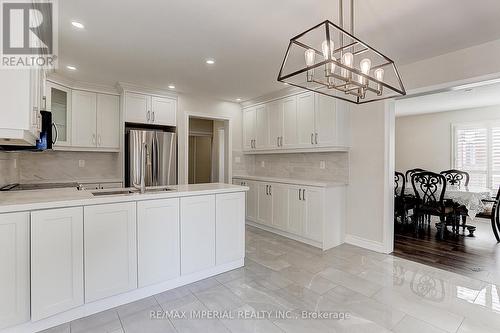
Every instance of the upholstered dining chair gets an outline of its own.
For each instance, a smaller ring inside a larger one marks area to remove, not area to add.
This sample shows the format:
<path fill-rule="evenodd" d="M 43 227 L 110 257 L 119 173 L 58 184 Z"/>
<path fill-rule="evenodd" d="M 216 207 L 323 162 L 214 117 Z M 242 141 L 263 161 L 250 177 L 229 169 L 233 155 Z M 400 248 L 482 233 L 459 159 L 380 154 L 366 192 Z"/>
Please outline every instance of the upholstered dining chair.
<path fill-rule="evenodd" d="M 499 237 L 500 231 L 500 186 L 495 199 L 491 200 L 483 200 L 484 203 L 486 203 L 486 209 L 484 212 L 477 214 L 476 218 L 477 217 L 490 219 L 493 232 L 497 242 L 500 242 L 500 235 Z"/>
<path fill-rule="evenodd" d="M 468 186 L 470 181 L 470 176 L 467 172 L 459 170 L 453 169 L 448 170 L 440 172 L 446 179 L 448 185 L 455 186 Z M 466 220 L 468 215 L 468 211 L 466 207 L 462 206 L 458 206 L 456 209 L 457 213 L 461 216 L 462 222 L 462 230 L 464 231 L 466 227 Z"/>
<path fill-rule="evenodd" d="M 412 175 L 411 179 L 415 194 L 418 200 L 416 211 L 416 226 L 418 229 L 418 224 L 424 222 L 424 218 L 426 215 L 431 216 L 437 216 L 440 218 L 440 222 L 436 224 L 438 231 L 438 236 L 442 239 L 448 222 L 455 228 L 457 223 L 455 213 L 455 208 L 452 203 L 445 201 L 444 196 L 446 189 L 447 182 L 443 175 L 431 172 L 420 172 Z"/>

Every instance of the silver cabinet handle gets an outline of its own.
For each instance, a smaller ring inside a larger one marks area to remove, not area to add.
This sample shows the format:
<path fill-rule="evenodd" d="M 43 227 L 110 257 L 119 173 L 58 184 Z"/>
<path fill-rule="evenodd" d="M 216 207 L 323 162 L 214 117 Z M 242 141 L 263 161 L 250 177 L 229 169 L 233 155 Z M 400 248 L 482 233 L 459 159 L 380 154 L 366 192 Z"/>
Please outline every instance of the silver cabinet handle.
<path fill-rule="evenodd" d="M 283 147 L 283 136 L 281 136 L 280 139 L 280 146 Z"/>
<path fill-rule="evenodd" d="M 278 135 L 277 140 L 277 147 L 280 147 L 280 138 Z"/>
<path fill-rule="evenodd" d="M 268 189 L 268 185 L 266 185 L 266 195 L 269 195 Z"/>
<path fill-rule="evenodd" d="M 305 192 L 307 191 L 304 189 L 302 189 L 302 200 L 305 201 L 306 201 Z"/>
<path fill-rule="evenodd" d="M 155 113 L 156 112 L 152 111 L 152 122 L 156 121 L 155 120 Z"/>
<path fill-rule="evenodd" d="M 54 123 L 56 122 L 52 123 L 53 129 L 54 127 L 55 134 L 55 138 L 53 138 L 52 143 L 54 146 L 57 143 L 59 134 L 58 133 L 58 129 L 56 123 Z"/>
<path fill-rule="evenodd" d="M 318 133 L 315 133 L 315 144 L 318 144 Z"/>
<path fill-rule="evenodd" d="M 299 201 L 301 201 L 302 200 L 301 195 L 301 189 L 298 190 Z"/>
<path fill-rule="evenodd" d="M 311 133 L 311 144 L 314 144 L 314 133 Z"/>
<path fill-rule="evenodd" d="M 273 196 L 272 195 L 272 185 L 269 185 L 269 195 Z"/>
<path fill-rule="evenodd" d="M 150 121 L 151 117 L 151 111 L 148 111 L 147 114 L 147 121 Z"/>

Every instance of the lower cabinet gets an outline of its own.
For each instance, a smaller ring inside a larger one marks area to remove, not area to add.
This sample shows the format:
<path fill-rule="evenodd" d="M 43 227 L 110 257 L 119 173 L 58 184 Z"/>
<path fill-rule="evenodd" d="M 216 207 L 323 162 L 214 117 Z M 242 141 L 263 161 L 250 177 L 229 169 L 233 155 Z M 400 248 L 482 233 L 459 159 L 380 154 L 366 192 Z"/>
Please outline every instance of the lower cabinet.
<path fill-rule="evenodd" d="M 170 280 L 180 275 L 180 247 L 179 208 L 179 198 L 167 199 L 145 201 L 141 201 L 137 203 L 137 231 L 138 263 L 138 286 L 141 287 Z"/>
<path fill-rule="evenodd" d="M 271 195 L 272 207 L 272 225 L 276 228 L 283 230 L 286 230 L 288 227 L 289 209 L 288 194 L 288 189 L 286 185 L 274 184 L 272 187 Z"/>
<path fill-rule="evenodd" d="M 288 232 L 293 234 L 300 235 L 304 234 L 304 222 L 306 219 L 306 201 L 302 200 L 302 196 L 303 188 L 298 186 L 288 186 L 288 199 L 289 203 L 288 205 L 289 209 Z"/>
<path fill-rule="evenodd" d="M 84 304 L 83 243 L 83 207 L 55 209 L 31 212 L 31 321 L 39 320 Z"/>
<path fill-rule="evenodd" d="M 216 218 L 215 205 L 215 195 L 206 195 L 202 196 L 184 197 L 180 199 L 180 213 L 182 221 L 180 234 L 181 236 L 181 275 L 186 275 L 207 269 L 215 266 L 216 261 L 215 236 L 215 223 Z"/>
<path fill-rule="evenodd" d="M 87 206 L 83 209 L 85 214 L 84 227 L 85 261 L 85 302 L 90 302 L 132 290 L 137 288 L 137 254 L 136 231 L 136 203 L 132 202 Z"/>
<path fill-rule="evenodd" d="M 244 258 L 245 254 L 245 192 L 239 192 L 238 193 L 220 194 L 216 195 L 216 223 L 215 227 L 216 233 L 216 265 L 220 265 L 225 263 L 229 263 Z"/>
<path fill-rule="evenodd" d="M 29 242 L 30 238 L 29 234 L 30 212 L 0 214 L 0 329 L 30 321 L 30 262 L 29 250 L 30 246 Z"/>
<path fill-rule="evenodd" d="M 272 208 L 272 196 L 271 198 L 272 190 L 272 185 L 265 183 L 257 183 L 257 222 L 266 225 L 272 225 L 272 215 L 273 217 Z"/>
<path fill-rule="evenodd" d="M 310 187 L 308 188 L 303 188 L 302 193 L 302 200 L 305 202 L 306 212 L 304 223 L 304 228 L 303 233 L 306 238 L 321 242 L 323 238 L 323 223 L 324 219 L 323 214 L 325 205 L 324 204 L 324 190 Z"/>

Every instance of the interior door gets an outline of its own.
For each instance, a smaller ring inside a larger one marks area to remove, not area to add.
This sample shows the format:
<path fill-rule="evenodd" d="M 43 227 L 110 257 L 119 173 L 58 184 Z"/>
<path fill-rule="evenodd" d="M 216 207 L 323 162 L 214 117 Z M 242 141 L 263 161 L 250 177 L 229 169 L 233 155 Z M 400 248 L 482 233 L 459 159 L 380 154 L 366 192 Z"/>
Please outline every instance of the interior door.
<path fill-rule="evenodd" d="M 268 149 L 270 145 L 269 120 L 269 116 L 268 109 L 266 105 L 261 105 L 256 107 L 256 141 L 255 145 L 257 149 Z"/>
<path fill-rule="evenodd" d="M 244 117 L 243 122 L 243 146 L 244 150 L 249 150 L 253 149 L 253 143 L 255 139 L 256 135 L 255 131 L 256 119 L 256 109 L 254 107 L 243 110 Z"/>
<path fill-rule="evenodd" d="M 337 100 L 333 98 L 320 94 L 316 94 L 315 113 L 315 144 L 322 146 L 333 146 L 337 145 L 337 112 L 336 108 Z"/>
<path fill-rule="evenodd" d="M 282 142 L 283 148 L 293 148 L 299 144 L 298 136 L 298 132 L 297 109 L 297 96 L 293 96 L 283 100 L 283 144 Z"/>
<path fill-rule="evenodd" d="M 272 199 L 269 193 L 269 184 L 258 182 L 258 195 L 257 222 L 266 225 L 271 225 L 272 213 Z"/>
<path fill-rule="evenodd" d="M 273 184 L 271 193 L 272 201 L 272 225 L 277 228 L 285 231 L 288 227 L 288 217 L 289 211 L 288 207 L 289 203 L 288 196 L 288 187 L 285 185 Z"/>
<path fill-rule="evenodd" d="M 311 147 L 314 143 L 315 122 L 314 121 L 314 94 L 308 92 L 297 96 L 297 106 L 298 138 L 298 145 L 301 147 Z"/>
<path fill-rule="evenodd" d="M 120 117 L 119 96 L 103 94 L 97 94 L 97 146 L 101 148 L 119 149 L 120 143 Z"/>
<path fill-rule="evenodd" d="M 176 108 L 177 102 L 175 99 L 160 97 L 153 96 L 151 99 L 151 109 L 152 113 L 151 116 L 151 120 L 154 124 L 168 126 L 176 126 Z"/>
<path fill-rule="evenodd" d="M 270 147 L 277 149 L 281 147 L 281 138 L 283 135 L 283 100 L 278 100 L 270 103 L 269 102 L 268 106 L 270 133 L 269 143 Z"/>
<path fill-rule="evenodd" d="M 92 92 L 73 90 L 72 95 L 72 146 L 77 147 L 97 147 L 96 125 L 97 123 L 97 94 Z"/>

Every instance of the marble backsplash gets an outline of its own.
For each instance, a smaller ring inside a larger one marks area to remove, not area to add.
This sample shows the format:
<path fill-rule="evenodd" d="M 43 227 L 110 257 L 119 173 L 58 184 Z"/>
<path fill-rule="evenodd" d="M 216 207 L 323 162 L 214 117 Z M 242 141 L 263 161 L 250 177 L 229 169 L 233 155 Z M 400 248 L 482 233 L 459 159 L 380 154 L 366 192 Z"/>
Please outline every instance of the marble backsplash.
<path fill-rule="evenodd" d="M 349 179 L 349 154 L 345 152 L 307 153 L 285 154 L 244 155 L 241 152 L 233 152 L 233 175 L 251 175 L 269 177 L 290 178 L 294 179 L 322 181 L 343 182 L 348 183 Z M 240 156 L 240 163 L 237 163 L 237 156 Z M 324 161 L 324 169 L 320 167 Z"/>
<path fill-rule="evenodd" d="M 21 152 L 13 154 L 9 153 L 0 153 L 0 167 L 1 173 L 0 180 L 0 184 L 5 184 L 18 182 L 23 183 L 50 182 L 68 182 L 73 181 L 88 182 L 121 179 L 121 160 L 118 153 L 111 153 L 46 151 L 44 152 Z"/>

